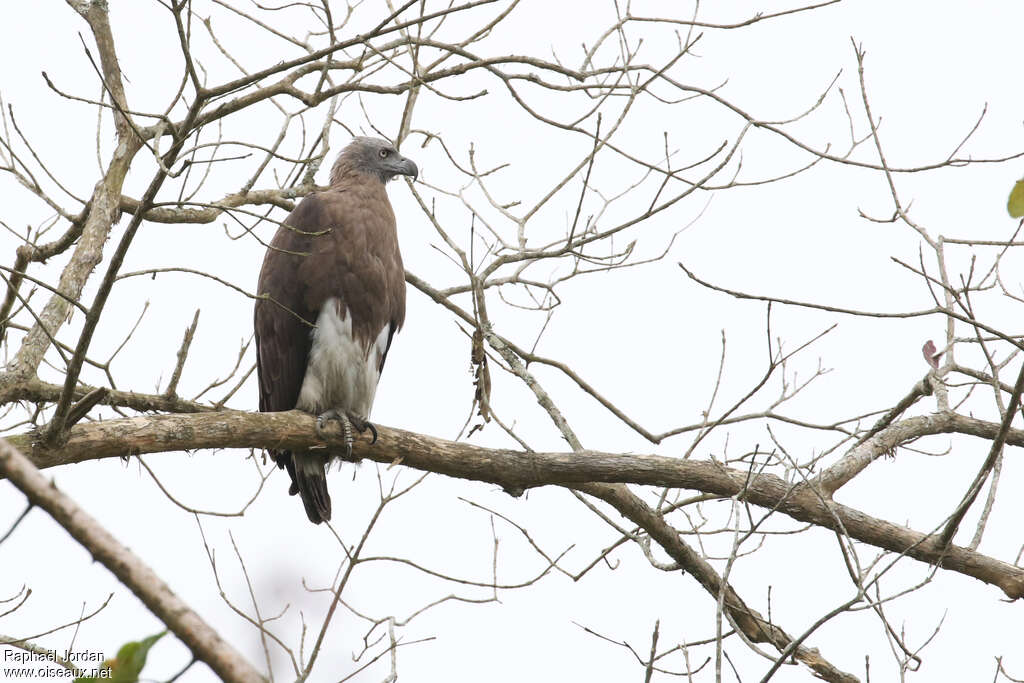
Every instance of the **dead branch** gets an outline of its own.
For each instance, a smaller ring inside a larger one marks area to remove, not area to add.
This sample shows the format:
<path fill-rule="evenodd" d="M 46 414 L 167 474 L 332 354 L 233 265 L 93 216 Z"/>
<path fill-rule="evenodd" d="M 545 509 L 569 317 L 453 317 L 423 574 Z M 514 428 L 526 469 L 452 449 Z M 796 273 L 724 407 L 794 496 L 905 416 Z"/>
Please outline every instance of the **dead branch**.
<path fill-rule="evenodd" d="M 126 586 L 189 648 L 194 656 L 208 665 L 222 680 L 243 683 L 260 683 L 265 680 L 241 655 L 187 605 L 146 565 L 69 497 L 60 492 L 17 448 L 0 439 L 0 471 L 37 506 L 44 510 Z"/>
<path fill-rule="evenodd" d="M 402 465 L 455 477 L 495 483 L 514 493 L 543 485 L 560 485 L 587 491 L 587 484 L 622 483 L 693 489 L 729 497 L 738 496 L 755 505 L 782 512 L 794 519 L 847 533 L 854 539 L 973 577 L 998 587 L 1013 600 L 1024 596 L 1024 569 L 956 546 L 944 551 L 935 537 L 870 516 L 856 509 L 826 500 L 822 491 L 810 485 L 793 485 L 772 474 L 751 474 L 713 461 L 683 460 L 657 455 L 624 455 L 587 451 L 575 453 L 542 453 L 489 449 L 381 426 L 377 445 L 359 439 L 354 449 L 355 457 Z M 104 458 L 201 448 L 281 448 L 301 450 L 320 448 L 341 454 L 341 441 L 327 444 L 317 439 L 311 416 L 297 411 L 269 414 L 227 411 L 206 414 L 145 416 L 77 425 L 70 430 L 64 447 L 48 447 L 30 434 L 7 438 L 40 468 Z M 903 420 L 867 442 L 874 443 L 893 429 L 906 438 L 954 432 L 993 439 L 1001 425 L 955 415 L 936 415 Z M 1024 430 L 1009 430 L 1006 443 L 1024 446 Z"/>

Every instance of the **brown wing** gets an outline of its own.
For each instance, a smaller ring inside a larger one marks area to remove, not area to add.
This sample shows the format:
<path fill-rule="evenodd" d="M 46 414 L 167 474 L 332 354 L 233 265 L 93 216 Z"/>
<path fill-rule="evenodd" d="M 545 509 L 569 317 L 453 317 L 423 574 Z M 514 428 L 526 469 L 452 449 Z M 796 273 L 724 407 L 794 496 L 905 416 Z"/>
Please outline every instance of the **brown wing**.
<path fill-rule="evenodd" d="M 302 200 L 279 228 L 267 250 L 258 281 L 257 294 L 265 298 L 257 299 L 254 309 L 254 324 L 259 392 L 259 411 L 264 412 L 288 411 L 295 407 L 304 376 L 312 342 L 311 334 L 318 310 L 310 303 L 309 283 L 299 276 L 304 261 L 314 251 L 313 234 L 321 232 L 323 216 L 318 200 L 314 194 Z M 289 493 L 295 495 L 299 490 L 291 451 L 270 450 L 269 454 L 278 466 L 287 470 L 292 482 Z"/>
<path fill-rule="evenodd" d="M 311 334 L 318 310 L 309 306 L 307 292 L 308 284 L 296 276 L 306 255 L 312 253 L 312 234 L 321 231 L 315 196 L 303 200 L 284 222 L 293 229 L 283 226 L 279 228 L 267 251 L 258 281 L 257 293 L 266 299 L 257 299 L 254 312 L 254 321 L 259 391 L 259 410 L 263 412 L 285 411 L 294 409 L 305 372 L 311 344 Z"/>

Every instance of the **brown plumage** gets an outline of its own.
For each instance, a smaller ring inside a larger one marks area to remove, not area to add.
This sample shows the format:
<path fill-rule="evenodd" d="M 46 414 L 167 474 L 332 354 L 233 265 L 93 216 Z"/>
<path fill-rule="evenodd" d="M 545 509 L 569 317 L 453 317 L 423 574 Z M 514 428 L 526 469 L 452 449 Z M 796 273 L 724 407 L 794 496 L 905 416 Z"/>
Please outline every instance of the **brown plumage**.
<path fill-rule="evenodd" d="M 351 427 L 365 430 L 377 383 L 394 335 L 403 324 L 405 312 L 404 270 L 398 244 L 395 219 L 384 184 L 397 175 L 417 176 L 417 165 L 401 156 L 387 141 L 371 138 L 356 138 L 341 152 L 332 169 L 329 189 L 307 196 L 287 217 L 268 248 L 260 274 L 257 301 L 254 314 L 260 411 L 268 412 L 298 409 L 318 415 L 317 431 L 330 419 L 339 420 L 351 453 Z M 271 449 L 271 458 L 291 476 L 290 494 L 300 494 L 309 520 L 317 524 L 331 518 L 331 504 L 325 477 L 326 456 Z"/>

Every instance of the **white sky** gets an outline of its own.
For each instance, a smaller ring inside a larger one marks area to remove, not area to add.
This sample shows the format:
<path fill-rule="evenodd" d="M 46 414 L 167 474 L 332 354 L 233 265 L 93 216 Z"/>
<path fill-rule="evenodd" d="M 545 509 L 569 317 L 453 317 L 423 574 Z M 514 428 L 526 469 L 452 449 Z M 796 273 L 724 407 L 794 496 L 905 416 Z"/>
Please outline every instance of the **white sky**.
<path fill-rule="evenodd" d="M 664 262 L 569 283 L 538 350 L 565 361 L 652 432 L 697 421 L 713 386 L 724 329 L 729 346 L 720 407 L 746 392 L 764 369 L 764 307 L 704 291 L 686 279 L 675 262 L 724 287 L 871 310 L 915 310 L 932 306 L 927 289 L 891 257 L 916 264 L 920 238 L 905 226 L 865 222 L 856 210 L 881 218 L 893 212 L 882 174 L 830 164 L 780 183 L 694 195 L 621 239 L 653 256 L 687 223 Z M 674 75 L 686 83 L 711 89 L 762 119 L 790 119 L 810 107 L 838 73 L 860 137 L 866 130 L 850 36 L 865 48 L 869 95 L 890 165 L 906 168 L 941 161 L 960 143 L 987 104 L 987 116 L 960 156 L 998 158 L 1024 149 L 1024 94 L 1019 86 L 1021 3 L 842 3 L 729 32 L 708 31 Z M 714 605 L 691 578 L 652 570 L 635 547 L 625 546 L 614 554 L 617 570 L 601 565 L 576 584 L 555 573 L 530 589 L 502 593 L 500 605 L 442 605 L 401 632 L 406 639 L 437 638 L 399 650 L 402 681 L 639 680 L 643 673 L 627 652 L 583 632 L 577 623 L 647 652 L 653 621 L 661 619 L 662 645 L 711 636 Z M 527 527 L 544 549 L 555 554 L 572 544 L 565 566 L 577 571 L 617 536 L 562 490 L 544 489 L 515 500 L 493 487 L 435 477 L 387 511 L 370 549 L 482 581 L 490 580 L 491 521 L 459 496 L 501 511 Z M 96 123 L 93 108 L 62 100 L 44 85 L 41 70 L 64 90 L 94 98 L 99 89 L 77 34 L 91 44 L 86 25 L 62 2 L 0 8 L 1 95 L 35 149 L 73 193 L 87 196 L 96 180 Z M 182 395 L 194 393 L 228 369 L 251 332 L 251 301 L 197 277 L 169 275 L 127 281 L 112 297 L 93 355 L 103 359 L 121 342 L 148 300 L 151 309 L 113 367 L 119 387 L 154 392 L 166 384 L 180 339 L 197 306 L 202 310 L 197 340 L 182 380 Z M 85 463 L 48 473 L 260 667 L 264 663 L 255 634 L 219 598 L 195 523 L 164 497 L 138 464 Z M 943 334 L 939 318 L 865 322 L 836 315 L 776 308 L 772 330 L 790 349 L 831 325 L 840 326 L 787 370 L 807 378 L 820 362 L 832 370 L 786 410 L 810 420 L 828 421 L 886 407 L 904 395 L 925 372 L 920 345 Z M 23 609 L 0 621 L 0 634 L 24 636 L 73 619 L 115 591 L 110 606 L 80 629 L 75 647 L 113 654 L 121 643 L 159 631 L 156 620 L 42 513 L 36 511 L 0 549 L 0 598 L 27 582 L 34 594 Z M 310 526 L 279 472 L 243 518 L 201 520 L 230 597 L 250 608 L 228 532 L 245 557 L 265 614 L 291 606 L 278 627 L 287 643 L 298 641 L 300 607 L 315 624 L 327 601 L 302 589 L 329 583 L 343 555 L 327 529 Z M 487 87 L 489 96 L 459 104 L 423 96 L 414 127 L 438 132 L 462 158 L 473 143 L 480 167 L 509 163 L 493 183 L 500 200 L 532 205 L 588 148 L 585 140 L 544 129 L 514 108 L 496 80 L 476 75 L 441 87 L 461 96 Z M 923 652 L 922 680 L 976 680 L 991 676 L 998 654 L 1011 674 L 1024 675 L 1021 611 L 994 588 L 966 577 L 940 573 L 929 587 L 888 606 L 889 621 L 920 646 L 946 616 L 937 639 Z M 443 310 L 410 288 L 407 326 L 393 346 L 372 418 L 381 423 L 453 439 L 466 419 L 472 394 L 467 341 Z M 737 563 L 730 579 L 747 602 L 772 618 L 793 635 L 852 594 L 835 541 L 823 530 L 771 538 L 758 553 Z M 840 501 L 887 520 L 928 531 L 954 507 L 988 450 L 985 442 L 933 439 L 920 447 L 952 455 L 935 459 L 903 451 L 895 461 L 879 461 L 843 491 Z M 901 196 L 932 235 L 1004 240 L 1016 225 L 1005 213 L 1005 197 L 1024 166 L 1020 161 L 896 177 Z M 198 226 L 144 225 L 123 270 L 187 265 L 253 290 L 263 251 L 254 240 L 226 240 L 222 222 Z M 164 12 L 142 2 L 111 2 L 112 21 L 133 109 L 162 109 L 179 82 L 176 38 Z M 525 2 L 478 51 L 579 61 L 580 48 L 611 22 L 611 4 Z M 667 134 L 680 159 L 697 159 L 737 133 L 742 122 L 719 106 L 644 103 L 617 140 L 639 154 L 655 157 Z M 239 509 L 259 483 L 253 467 L 235 452 L 147 456 L 165 486 L 186 504 L 224 511 Z M 484 597 L 487 591 L 424 580 L 406 569 L 380 564 L 361 567 L 349 595 L 354 608 L 400 615 L 447 594 Z M 534 369 L 589 449 L 678 455 L 688 438 L 651 447 L 552 371 Z M 862 677 L 870 654 L 872 680 L 895 680 L 896 671 L 878 619 L 863 612 L 830 623 L 807 641 L 838 667 Z M 391 186 L 407 268 L 440 288 L 461 282 L 403 182 Z M 1021 543 L 1020 457 L 1011 449 L 1004 465 L 1002 491 L 981 551 L 1011 562 Z M 337 531 L 348 541 L 357 538 L 376 501 L 376 466 L 331 472 Z M 534 448 L 563 450 L 566 446 L 524 387 L 496 377 L 495 404 L 501 418 L 518 422 Z M 196 2 L 235 54 L 253 70 L 296 55 L 280 42 L 254 38 L 224 12 Z M 768 134 L 754 131 L 744 147 L 741 179 L 767 178 L 809 161 Z M 818 148 L 848 144 L 848 124 L 836 93 L 791 131 Z M 345 614 L 330 627 L 332 650 L 313 680 L 334 680 L 333 671 L 348 671 L 364 627 Z M 515 530 L 500 522 L 500 581 L 522 581 L 542 566 Z M 16 230 L 41 223 L 49 213 L 8 177 L 0 177 L 6 207 L 0 219 Z M 717 432 L 702 445 L 697 457 L 735 455 L 769 438 L 762 424 Z M 531 222 L 531 239 L 543 242 L 565 229 L 578 195 L 579 181 Z M 268 143 L 277 135 L 280 120 L 267 108 L 225 123 L 225 137 Z M 437 144 L 421 149 L 415 135 L 402 151 L 419 163 L 425 183 L 457 187 Z M 498 329 L 529 347 L 544 319 L 495 304 Z M 710 2 L 700 5 L 704 22 L 728 22 L 794 5 Z M 188 661 L 183 647 L 169 638 L 156 646 L 147 676 L 164 681 Z M 595 172 L 594 185 L 610 194 L 637 180 L 637 170 L 610 160 Z M 380 128 L 394 135 L 405 99 L 379 96 L 365 102 Z M 465 245 L 470 227 L 466 208 L 440 197 L 438 218 Z M 220 170 L 200 196 L 213 200 L 235 190 L 252 167 L 244 162 L 236 175 Z M 891 593 L 925 578 L 929 567 L 906 560 L 883 585 Z M 766 662 L 731 640 L 728 648 L 747 681 L 761 678 Z M 803 456 L 830 443 L 775 424 L 776 434 Z M 665 60 L 676 39 L 666 32 L 645 34 L 644 62 Z M 633 14 L 690 16 L 689 3 L 651 2 Z M 19 494 L 2 484 L 0 528 L 24 507 Z M 987 315 L 1007 332 L 1020 332 L 1013 309 L 993 303 Z M 237 75 L 202 42 L 212 83 Z M 145 162 L 128 180 L 125 193 L 138 198 L 151 173 Z M 257 406 L 252 381 L 229 404 L 241 410 Z M 489 427 L 473 442 L 509 446 L 497 427 Z M 10 266 L 15 239 L 0 231 L 0 260 Z M 627 199 L 606 215 L 608 225 L 637 210 Z M 808 672 L 790 666 L 773 680 L 811 680 Z M 362 126 L 358 104 L 350 100 L 341 109 L 355 127 Z M 967 272 L 971 252 L 951 255 L 951 270 Z M 39 642 L 63 650 L 70 636 L 63 632 Z M 332 132 L 332 156 L 349 136 L 338 126 Z M 213 680 L 198 664 L 181 681 Z M 382 680 L 386 661 L 355 680 Z M 62 256 L 38 272 L 53 274 L 67 261 Z M 855 158 L 877 160 L 869 142 Z M 398 469 L 398 482 L 411 482 L 417 473 Z M 723 550 L 730 539 L 716 537 L 707 548 Z M 455 17 L 449 29 L 454 36 L 468 19 Z M 367 24 L 381 11 L 366 3 Z M 105 159 L 113 136 L 101 133 Z M 753 408 L 767 404 L 778 383 Z"/>

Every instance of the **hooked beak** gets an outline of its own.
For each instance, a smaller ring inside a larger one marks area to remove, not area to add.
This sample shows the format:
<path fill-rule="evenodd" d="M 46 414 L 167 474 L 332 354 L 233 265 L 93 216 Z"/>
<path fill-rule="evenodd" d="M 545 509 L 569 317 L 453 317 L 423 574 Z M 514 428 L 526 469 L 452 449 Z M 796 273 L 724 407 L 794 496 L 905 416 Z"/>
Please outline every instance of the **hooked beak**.
<path fill-rule="evenodd" d="M 407 158 L 403 157 L 399 165 L 399 173 L 404 175 L 411 176 L 415 182 L 418 177 L 418 168 L 415 162 Z"/>

